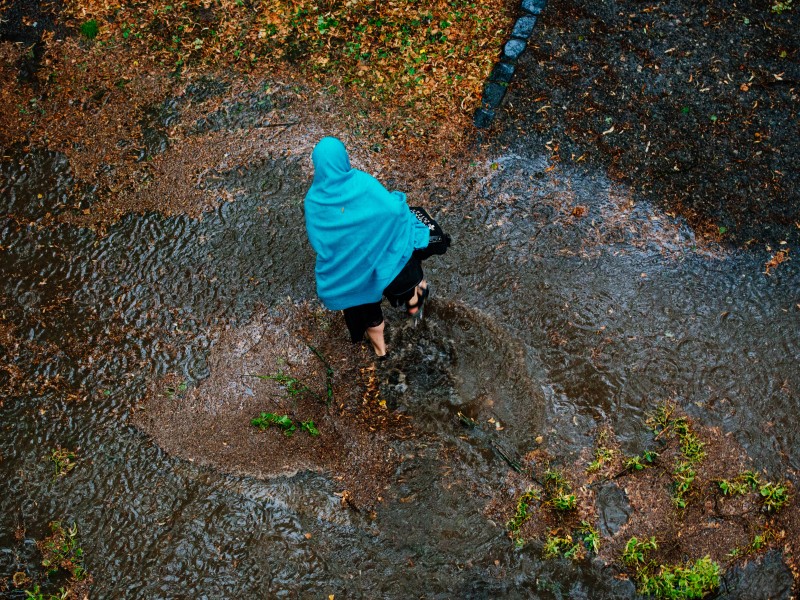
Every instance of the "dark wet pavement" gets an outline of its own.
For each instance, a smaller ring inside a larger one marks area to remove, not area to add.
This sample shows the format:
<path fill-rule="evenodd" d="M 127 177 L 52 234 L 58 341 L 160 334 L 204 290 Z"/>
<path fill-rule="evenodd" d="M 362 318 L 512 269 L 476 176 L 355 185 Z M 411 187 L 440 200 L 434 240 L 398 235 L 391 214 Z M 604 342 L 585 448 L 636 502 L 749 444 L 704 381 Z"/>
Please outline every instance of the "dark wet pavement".
<path fill-rule="evenodd" d="M 301 229 L 301 200 L 307 185 L 308 161 L 268 159 L 232 171 L 214 184 L 232 191 L 236 200 L 199 219 L 128 214 L 103 236 L 68 226 L 40 226 L 44 214 L 76 203 L 68 167 L 59 156 L 35 152 L 4 161 L 0 235 L 0 315 L 13 334 L 4 338 L 2 384 L 9 392 L 0 405 L 0 466 L 7 488 L 0 500 L 0 575 L 7 576 L 37 563 L 31 540 L 43 537 L 50 519 L 78 523 L 97 597 L 464 597 L 631 598 L 633 588 L 598 563 L 541 562 L 535 543 L 519 552 L 483 511 L 492 486 L 501 485 L 506 467 L 479 437 L 467 435 L 454 416 L 460 411 L 476 419 L 498 423 L 491 438 L 519 455 L 533 448 L 536 435 L 565 463 L 591 443 L 598 424 L 610 423 L 630 452 L 642 450 L 644 413 L 671 398 L 698 420 L 734 433 L 759 464 L 777 476 L 800 467 L 800 435 L 793 418 L 800 406 L 799 268 L 790 262 L 766 277 L 761 256 L 703 247 L 683 224 L 632 199 L 628 191 L 599 174 L 554 169 L 540 156 L 504 155 L 474 166 L 459 202 L 443 198 L 429 207 L 455 239 L 451 252 L 426 264 L 435 291 L 423 327 L 413 328 L 392 314 L 391 339 L 398 356 L 384 371 L 387 399 L 430 434 L 425 443 L 397 445 L 405 457 L 374 518 L 341 508 L 336 483 L 328 475 L 307 473 L 267 481 L 225 474 L 170 456 L 130 424 L 130 415 L 153 378 L 175 370 L 193 385 L 208 376 L 207 356 L 221 329 L 244 326 L 256 310 L 291 300 L 313 299 L 313 257 Z M 79 464 L 68 477 L 53 480 L 48 454 L 57 445 L 78 449 Z M 26 529 L 23 543 L 13 539 L 18 525 Z"/>

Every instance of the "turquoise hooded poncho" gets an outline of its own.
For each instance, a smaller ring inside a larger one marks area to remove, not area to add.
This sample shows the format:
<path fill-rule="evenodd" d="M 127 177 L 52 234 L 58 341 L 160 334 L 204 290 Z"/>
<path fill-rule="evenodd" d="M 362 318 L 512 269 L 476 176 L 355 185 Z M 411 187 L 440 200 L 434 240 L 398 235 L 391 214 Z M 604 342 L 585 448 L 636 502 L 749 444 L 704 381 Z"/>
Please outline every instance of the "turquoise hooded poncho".
<path fill-rule="evenodd" d="M 326 307 L 333 311 L 379 301 L 382 297 L 383 291 L 405 266 L 415 248 L 425 248 L 429 241 L 429 230 L 409 211 L 404 193 L 395 191 L 390 193 L 371 175 L 351 167 L 347 152 L 343 144 L 337 138 L 325 137 L 317 144 L 312 154 L 315 170 L 313 182 L 305 197 L 304 203 L 306 226 L 309 240 L 317 255 L 315 271 L 318 295 Z"/>

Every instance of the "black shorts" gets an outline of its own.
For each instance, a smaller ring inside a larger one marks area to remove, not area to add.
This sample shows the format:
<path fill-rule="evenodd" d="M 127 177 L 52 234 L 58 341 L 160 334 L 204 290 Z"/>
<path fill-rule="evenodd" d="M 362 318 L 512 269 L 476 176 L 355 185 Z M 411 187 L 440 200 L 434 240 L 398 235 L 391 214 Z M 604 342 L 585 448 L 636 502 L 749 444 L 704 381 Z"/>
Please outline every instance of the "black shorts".
<path fill-rule="evenodd" d="M 413 296 L 414 290 L 424 277 L 420 259 L 413 254 L 401 271 L 385 289 L 383 293 L 394 307 L 398 306 L 409 301 Z M 375 327 L 381 324 L 384 319 L 380 301 L 344 309 L 344 315 L 345 321 L 351 337 L 351 341 L 355 343 L 362 341 L 367 328 Z"/>

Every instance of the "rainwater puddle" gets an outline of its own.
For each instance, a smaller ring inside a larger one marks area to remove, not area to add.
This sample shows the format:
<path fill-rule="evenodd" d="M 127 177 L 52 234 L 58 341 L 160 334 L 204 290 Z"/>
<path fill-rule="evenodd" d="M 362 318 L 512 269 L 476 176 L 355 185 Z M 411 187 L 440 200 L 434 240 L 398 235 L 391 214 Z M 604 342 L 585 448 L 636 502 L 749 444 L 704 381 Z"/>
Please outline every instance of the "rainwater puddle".
<path fill-rule="evenodd" d="M 779 473 L 800 466 L 800 434 L 792 418 L 800 408 L 798 297 L 800 270 L 790 262 L 767 278 L 757 257 L 698 250 L 688 229 L 632 200 L 604 178 L 579 173 L 547 172 L 543 159 L 510 155 L 476 168 L 460 202 L 429 207 L 456 240 L 449 254 L 425 264 L 435 290 L 424 323 L 416 329 L 393 313 L 388 324 L 396 357 L 380 371 L 388 404 L 412 417 L 425 437 L 394 448 L 405 456 L 374 515 L 342 508 L 331 476 L 306 472 L 269 481 L 229 474 L 168 455 L 130 423 L 130 414 L 154 377 L 177 371 L 193 386 L 209 376 L 208 355 L 222 329 L 245 327 L 257 310 L 313 297 L 313 256 L 303 234 L 301 204 L 308 177 L 298 161 L 267 160 L 225 174 L 214 184 L 232 191 L 236 199 L 198 220 L 154 214 L 124 216 L 104 237 L 68 226 L 41 227 L 41 215 L 76 204 L 70 176 L 58 155 L 34 154 L 2 163 L 0 302 L 4 361 L 0 384 L 13 392 L 0 403 L 0 468 L 7 487 L 0 500 L 0 577 L 34 567 L 38 557 L 31 540 L 43 538 L 49 520 L 78 523 L 97 597 L 432 597 L 633 598 L 632 586 L 595 562 L 540 561 L 534 544 L 519 552 L 483 511 L 493 486 L 501 485 L 507 468 L 496 448 L 515 456 L 531 450 L 537 435 L 566 462 L 590 442 L 597 426 L 608 421 L 633 453 L 641 449 L 643 415 L 663 399 L 674 399 L 698 420 L 733 432 L 759 464 Z M 57 445 L 78 450 L 79 464 L 69 476 L 55 480 L 47 456 Z M 492 426 L 484 433 L 472 433 L 459 424 L 458 412 Z M 26 528 L 22 542 L 13 537 L 18 526 Z"/>

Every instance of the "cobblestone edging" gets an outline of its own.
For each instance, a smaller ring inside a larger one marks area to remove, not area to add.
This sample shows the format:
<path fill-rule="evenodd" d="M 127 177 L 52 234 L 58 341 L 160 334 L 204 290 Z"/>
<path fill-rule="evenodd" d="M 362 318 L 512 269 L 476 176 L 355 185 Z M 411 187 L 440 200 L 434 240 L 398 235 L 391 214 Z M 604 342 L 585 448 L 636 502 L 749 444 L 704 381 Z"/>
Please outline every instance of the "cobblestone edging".
<path fill-rule="evenodd" d="M 499 106 L 513 77 L 517 60 L 525 49 L 539 17 L 547 5 L 547 0 L 522 0 L 521 5 L 523 15 L 516 20 L 511 34 L 511 38 L 504 46 L 500 61 L 494 67 L 483 90 L 481 106 L 474 114 L 474 123 L 477 128 L 488 128 L 493 122 L 496 110 Z"/>

